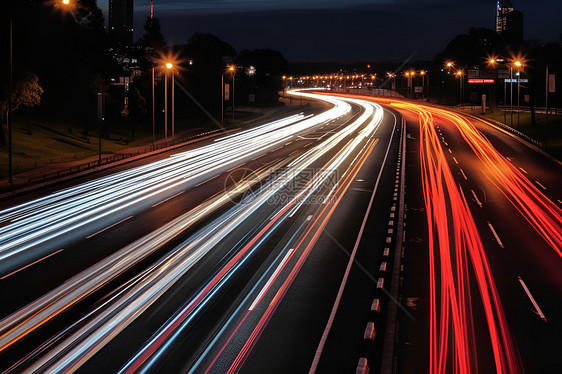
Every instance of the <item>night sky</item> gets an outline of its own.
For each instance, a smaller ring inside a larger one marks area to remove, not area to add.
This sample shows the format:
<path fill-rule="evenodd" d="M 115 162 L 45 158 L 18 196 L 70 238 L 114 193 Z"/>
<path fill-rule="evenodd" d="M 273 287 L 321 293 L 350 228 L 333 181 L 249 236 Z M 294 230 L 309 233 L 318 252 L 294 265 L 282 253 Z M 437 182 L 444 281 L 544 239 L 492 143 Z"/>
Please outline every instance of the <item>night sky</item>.
<path fill-rule="evenodd" d="M 430 59 L 458 34 L 468 32 L 469 27 L 495 28 L 495 0 L 469 0 L 461 1 L 427 0 L 273 0 L 155 0 L 155 15 L 160 18 L 164 34 L 169 44 L 182 44 L 195 32 L 206 32 L 215 34 L 239 51 L 243 49 L 270 48 L 280 50 L 289 62 L 400 62 L 415 52 L 415 60 Z M 547 41 L 558 41 L 562 30 L 562 0 L 512 0 L 514 7 L 524 13 L 524 38 L 529 39 L 541 39 Z M 135 0 L 135 39 L 142 35 L 145 18 L 149 13 L 150 0 Z M 107 0 L 98 0 L 98 4 L 107 18 Z"/>

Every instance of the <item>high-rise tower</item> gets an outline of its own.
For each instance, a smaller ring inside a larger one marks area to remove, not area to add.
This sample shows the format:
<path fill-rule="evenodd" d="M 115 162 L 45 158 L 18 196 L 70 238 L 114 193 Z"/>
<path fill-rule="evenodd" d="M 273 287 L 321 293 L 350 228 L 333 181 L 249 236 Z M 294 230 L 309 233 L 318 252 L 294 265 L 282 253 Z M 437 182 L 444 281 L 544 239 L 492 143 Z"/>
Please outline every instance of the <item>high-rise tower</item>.
<path fill-rule="evenodd" d="M 508 14 L 514 11 L 514 7 L 509 0 L 498 0 L 496 10 L 496 33 L 500 33 L 507 30 L 507 24 Z"/>
<path fill-rule="evenodd" d="M 126 47 L 133 45 L 133 0 L 109 0 L 109 35 L 117 46 Z"/>

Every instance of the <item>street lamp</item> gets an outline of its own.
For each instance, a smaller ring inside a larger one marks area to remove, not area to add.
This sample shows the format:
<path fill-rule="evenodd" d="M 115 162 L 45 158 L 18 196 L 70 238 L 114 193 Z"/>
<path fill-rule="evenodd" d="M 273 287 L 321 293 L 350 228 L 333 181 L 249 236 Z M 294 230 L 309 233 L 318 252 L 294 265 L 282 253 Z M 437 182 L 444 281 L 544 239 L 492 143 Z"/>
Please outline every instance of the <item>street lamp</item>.
<path fill-rule="evenodd" d="M 504 79 L 504 93 L 503 97 L 504 115 L 504 124 L 506 124 L 506 119 L 507 121 L 506 114 L 506 110 L 507 90 L 507 86 L 505 78 Z M 496 64 L 502 63 L 505 60 L 495 57 L 489 57 L 488 60 L 488 64 L 492 66 L 495 70 Z"/>
<path fill-rule="evenodd" d="M 168 131 L 168 113 L 167 109 L 168 99 L 168 73 L 170 72 L 172 78 L 171 82 L 172 86 L 172 140 L 174 139 L 175 131 L 175 76 L 174 72 L 175 67 L 174 63 L 169 61 L 164 64 L 164 89 L 165 93 L 164 98 L 164 111 L 165 143 L 167 143 Z"/>
<path fill-rule="evenodd" d="M 407 98 L 409 98 L 410 92 L 410 80 L 409 76 L 410 74 L 409 72 L 405 72 L 405 75 L 407 79 Z"/>
<path fill-rule="evenodd" d="M 518 115 L 518 128 L 519 126 L 519 121 L 520 87 L 520 78 L 521 70 L 524 65 L 524 60 L 521 56 L 513 57 L 512 55 L 510 62 L 504 64 L 509 68 L 510 84 L 510 126 L 513 127 L 513 68 L 519 69 L 517 71 L 518 80 L 517 78 L 518 87 L 517 88 L 517 92 L 518 98 L 517 97 Z M 488 63 L 494 67 L 499 63 L 503 63 L 505 59 L 494 57 L 488 57 Z M 506 124 L 506 105 L 507 91 L 505 78 L 504 80 L 504 124 Z"/>
<path fill-rule="evenodd" d="M 460 105 L 464 108 L 463 96 L 464 92 L 463 91 L 464 78 L 464 73 L 462 70 L 458 70 L 455 74 L 456 75 L 459 77 L 459 95 Z"/>
<path fill-rule="evenodd" d="M 175 73 L 172 69 L 174 68 L 174 64 L 170 62 L 165 63 L 166 72 L 170 71 L 172 77 L 171 81 L 172 89 L 172 141 L 174 140 L 175 132 L 175 77 Z M 165 90 L 165 110 L 166 112 L 167 102 L 167 87 Z M 167 129 L 167 113 L 165 113 L 166 123 L 165 128 Z M 167 83 L 167 77 L 165 77 L 165 87 L 166 87 Z M 167 130 L 166 131 L 166 139 L 167 137 Z"/>
<path fill-rule="evenodd" d="M 520 78 L 521 72 L 521 68 L 523 65 L 521 61 L 517 60 L 515 61 L 514 61 L 513 65 L 518 68 L 517 74 L 517 128 L 521 127 L 520 126 L 520 84 L 521 76 Z"/>
<path fill-rule="evenodd" d="M 420 74 L 422 77 L 422 90 L 424 90 L 422 93 L 422 99 L 426 100 L 425 99 L 425 76 L 427 75 L 427 71 L 422 70 L 421 69 Z M 428 75 L 427 84 L 428 85 L 427 92 L 427 97 L 429 94 L 429 77 Z"/>
<path fill-rule="evenodd" d="M 228 68 L 232 75 L 232 120 L 234 123 L 234 119 L 235 101 L 235 75 L 236 71 L 235 66 L 231 65 Z"/>

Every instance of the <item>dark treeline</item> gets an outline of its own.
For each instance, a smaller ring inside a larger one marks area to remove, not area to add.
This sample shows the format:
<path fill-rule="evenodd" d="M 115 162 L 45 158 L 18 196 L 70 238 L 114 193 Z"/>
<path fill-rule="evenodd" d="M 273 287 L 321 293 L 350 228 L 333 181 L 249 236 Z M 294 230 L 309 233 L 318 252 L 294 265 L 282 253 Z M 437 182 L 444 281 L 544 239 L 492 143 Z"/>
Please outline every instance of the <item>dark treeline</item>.
<path fill-rule="evenodd" d="M 160 20 L 147 18 L 144 28 L 145 33 L 133 46 L 123 47 L 112 43 L 104 26 L 104 18 L 95 0 L 80 0 L 72 11 L 62 7 L 57 0 L 7 0 L 1 4 L 0 21 L 0 101 L 3 129 L 1 141 L 5 140 L 9 69 L 9 19 L 13 19 L 13 102 L 18 102 L 18 106 L 13 106 L 16 114 L 27 106 L 37 115 L 63 119 L 86 130 L 96 122 L 97 108 L 97 94 L 102 92 L 105 99 L 105 124 L 111 126 L 127 120 L 142 124 L 152 123 L 152 67 L 156 74 L 156 112 L 161 118 L 163 105 L 163 62 L 172 55 L 177 60 L 175 67 L 177 81 L 209 112 L 216 118 L 220 118 L 220 85 L 222 73 L 226 84 L 231 82 L 233 73 L 226 66 L 235 66 L 236 105 L 278 105 L 277 92 L 282 89 L 281 75 L 288 64 L 279 52 L 268 50 L 242 51 L 238 54 L 231 45 L 210 34 L 194 33 L 183 45 L 168 46 L 160 30 Z M 176 88 L 176 111 L 203 118 L 205 114 Z M 127 93 L 119 80 L 123 77 L 131 77 L 130 89 Z M 124 96 L 128 97 L 128 110 L 124 110 Z"/>
<path fill-rule="evenodd" d="M 48 1 L 32 0 L 12 0 L 3 3 L 0 15 L 0 38 L 1 42 L 0 65 L 0 103 L 4 113 L 7 109 L 9 70 L 9 20 L 11 14 L 13 27 L 13 76 L 14 88 L 25 83 L 26 77 L 36 76 L 43 93 L 39 110 L 43 113 L 60 115 L 78 120 L 87 120 L 96 106 L 87 104 L 93 102 L 92 92 L 103 89 L 104 77 L 111 75 L 113 70 L 119 68 L 113 63 L 107 48 L 107 42 L 103 17 L 94 0 L 83 0 L 83 6 L 75 10 L 74 15 L 62 12 Z M 14 94 L 13 102 L 20 98 Z M 5 115 L 1 119 L 5 126 Z"/>
<path fill-rule="evenodd" d="M 562 107 L 562 97 L 559 93 L 560 87 L 560 79 L 562 72 L 562 34 L 559 42 L 547 43 L 540 41 L 532 41 L 526 40 L 519 36 L 506 33 L 497 33 L 493 30 L 482 28 L 471 28 L 467 34 L 458 35 L 446 46 L 445 50 L 435 57 L 434 66 L 436 71 L 443 67 L 444 61 L 450 60 L 454 61 L 456 65 L 464 70 L 478 68 L 483 71 L 498 69 L 508 69 L 508 64 L 519 59 L 523 64 L 521 70 L 522 78 L 526 78 L 529 82 L 523 86 L 524 93 L 531 95 L 531 103 L 544 107 L 546 86 L 546 67 L 548 66 L 550 74 L 557 74 L 557 93 L 549 94 L 549 107 Z M 494 65 L 489 63 L 490 58 L 503 59 L 503 63 Z"/>
<path fill-rule="evenodd" d="M 493 30 L 482 28 L 471 28 L 468 33 L 459 35 L 452 39 L 441 53 L 437 54 L 433 60 L 428 61 L 408 60 L 389 63 L 371 63 L 367 61 L 353 64 L 331 63 L 292 63 L 285 74 L 296 77 L 316 75 L 345 74 L 363 74 L 367 75 L 376 74 L 376 82 L 379 87 L 390 87 L 389 73 L 396 73 L 396 89 L 405 95 L 407 88 L 407 78 L 403 75 L 407 71 L 427 71 L 425 78 L 429 83 L 429 93 L 432 98 L 446 104 L 458 104 L 459 89 L 458 79 L 454 74 L 456 68 L 461 69 L 465 75 L 472 69 L 488 70 L 493 69 L 508 69 L 505 64 L 512 60 L 519 59 L 525 62 L 522 71 L 522 76 L 530 81 L 522 87 L 522 94 L 529 94 L 533 103 L 537 106 L 544 106 L 546 85 L 546 65 L 549 69 L 549 74 L 556 74 L 556 93 L 549 94 L 549 107 L 562 107 L 562 95 L 560 95 L 562 76 L 562 34 L 559 42 L 547 43 L 540 41 L 530 41 L 523 39 L 521 35 L 506 33 L 499 34 Z M 488 92 L 495 100 L 495 91 L 489 86 L 465 85 L 467 100 L 472 89 L 480 93 Z M 503 85 L 499 79 L 495 82 L 499 93 L 498 101 L 503 102 Z M 493 68 L 487 61 L 492 57 L 504 59 L 504 64 L 498 64 Z M 454 62 L 455 69 L 449 69 L 444 65 L 446 61 Z M 419 74 L 415 78 L 414 85 L 423 85 Z"/>

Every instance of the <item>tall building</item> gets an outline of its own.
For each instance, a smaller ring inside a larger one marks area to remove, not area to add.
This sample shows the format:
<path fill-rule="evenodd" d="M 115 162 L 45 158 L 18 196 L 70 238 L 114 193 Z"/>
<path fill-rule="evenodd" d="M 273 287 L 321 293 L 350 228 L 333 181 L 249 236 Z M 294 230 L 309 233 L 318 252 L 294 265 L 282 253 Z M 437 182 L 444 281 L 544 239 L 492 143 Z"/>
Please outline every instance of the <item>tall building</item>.
<path fill-rule="evenodd" d="M 109 0 L 109 20 L 108 24 L 109 28 L 109 36 L 118 47 L 125 47 L 132 46 L 133 42 L 133 0 Z"/>
<path fill-rule="evenodd" d="M 509 0 L 498 0 L 496 10 L 496 33 L 500 33 L 507 30 L 508 26 L 508 15 L 514 11 L 514 7 Z"/>

